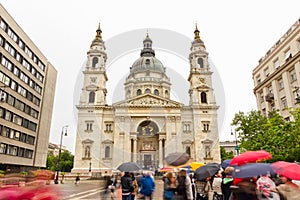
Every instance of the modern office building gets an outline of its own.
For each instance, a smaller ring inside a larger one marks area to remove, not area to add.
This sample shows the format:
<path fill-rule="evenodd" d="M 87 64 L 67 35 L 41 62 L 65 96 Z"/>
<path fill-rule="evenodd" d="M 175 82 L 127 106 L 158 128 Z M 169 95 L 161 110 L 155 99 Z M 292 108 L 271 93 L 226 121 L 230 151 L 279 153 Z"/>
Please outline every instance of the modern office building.
<path fill-rule="evenodd" d="M 0 94 L 1 92 L 0 113 L 0 170 L 15 171 L 25 170 L 29 168 L 36 168 L 45 167 L 47 155 L 52 114 L 57 74 L 56 70 L 33 42 L 0 3 Z"/>
<path fill-rule="evenodd" d="M 111 169 L 115 169 L 123 162 L 137 162 L 143 169 L 154 170 L 164 166 L 165 157 L 171 153 L 177 152 L 188 153 L 193 160 L 206 163 L 213 162 L 220 162 L 220 152 L 217 114 L 218 106 L 214 97 L 214 90 L 212 84 L 212 73 L 208 59 L 208 53 L 204 44 L 200 37 L 198 27 L 194 32 L 194 39 L 191 43 L 189 59 L 190 63 L 187 68 L 190 72 L 186 78 L 190 86 L 187 92 L 190 98 L 189 106 L 171 99 L 171 78 L 167 74 L 166 68 L 156 56 L 156 52 L 152 47 L 152 41 L 148 33 L 143 41 L 141 39 L 141 51 L 139 56 L 132 66 L 128 66 L 129 73 L 124 84 L 125 95 L 124 100 L 108 105 L 106 99 L 107 90 L 106 85 L 109 78 L 106 73 L 106 62 L 107 56 L 100 26 L 96 32 L 96 37 L 92 42 L 87 53 L 87 61 L 83 73 L 83 86 L 81 90 L 80 100 L 77 106 L 78 116 L 76 143 L 73 172 L 85 173 L 89 171 L 103 173 Z"/>
<path fill-rule="evenodd" d="M 300 35 L 300 19 L 298 19 L 271 48 L 259 61 L 258 66 L 253 71 L 254 89 L 254 93 L 256 97 L 258 109 L 266 116 L 269 111 L 276 110 L 287 120 L 292 120 L 289 112 L 289 108 L 295 109 L 300 107 Z"/>

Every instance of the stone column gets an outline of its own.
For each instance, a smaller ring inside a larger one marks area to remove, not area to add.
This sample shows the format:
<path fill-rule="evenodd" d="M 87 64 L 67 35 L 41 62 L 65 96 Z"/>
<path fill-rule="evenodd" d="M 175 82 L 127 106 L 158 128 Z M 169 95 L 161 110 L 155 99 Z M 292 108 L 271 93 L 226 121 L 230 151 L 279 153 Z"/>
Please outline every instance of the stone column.
<path fill-rule="evenodd" d="M 137 139 L 135 138 L 133 138 L 133 162 L 136 162 L 137 160 Z"/>
<path fill-rule="evenodd" d="M 159 166 L 160 168 L 163 167 L 163 150 L 162 143 L 163 139 L 159 139 Z"/>

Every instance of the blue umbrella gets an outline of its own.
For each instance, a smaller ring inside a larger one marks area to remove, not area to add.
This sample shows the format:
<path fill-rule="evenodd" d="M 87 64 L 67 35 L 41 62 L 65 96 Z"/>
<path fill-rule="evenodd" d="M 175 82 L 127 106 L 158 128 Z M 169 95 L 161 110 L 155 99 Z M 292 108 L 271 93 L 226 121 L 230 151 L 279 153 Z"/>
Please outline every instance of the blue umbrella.
<path fill-rule="evenodd" d="M 248 178 L 265 175 L 270 174 L 275 174 L 275 173 L 272 168 L 270 163 L 248 163 L 250 164 L 243 165 L 239 167 L 236 167 L 235 172 L 233 176 L 235 178 Z"/>
<path fill-rule="evenodd" d="M 230 163 L 232 159 L 228 159 L 223 161 L 222 160 L 221 167 L 224 169 L 229 166 L 230 166 Z"/>

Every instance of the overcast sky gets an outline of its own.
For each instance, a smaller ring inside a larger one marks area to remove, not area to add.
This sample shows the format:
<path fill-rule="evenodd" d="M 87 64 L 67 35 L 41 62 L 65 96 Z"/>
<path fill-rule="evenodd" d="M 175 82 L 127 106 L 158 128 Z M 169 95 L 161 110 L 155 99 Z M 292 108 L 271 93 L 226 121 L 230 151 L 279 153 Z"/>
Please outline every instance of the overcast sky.
<path fill-rule="evenodd" d="M 63 138 L 63 143 L 70 151 L 74 152 L 76 131 L 76 110 L 73 106 L 78 103 L 76 97 L 77 86 L 81 84 L 80 80 L 82 68 L 86 59 L 86 55 L 100 20 L 103 38 L 106 41 L 133 30 L 148 29 L 151 38 L 151 30 L 169 30 L 189 38 L 192 42 L 195 22 L 197 22 L 201 37 L 205 44 L 211 60 L 216 68 L 213 76 L 218 75 L 225 92 L 225 99 L 216 99 L 217 103 L 224 102 L 223 108 L 224 116 L 219 125 L 220 140 L 235 139 L 230 134 L 230 122 L 238 111 L 246 112 L 257 108 L 253 91 L 252 70 L 257 66 L 258 61 L 291 26 L 299 17 L 300 2 L 296 0 L 274 1 L 263 0 L 241 1 L 236 0 L 218 1 L 181 1 L 177 1 L 159 0 L 144 1 L 140 0 L 110 1 L 90 0 L 86 1 L 68 0 L 53 0 L 49 1 L 31 0 L 2 0 L 1 3 L 58 71 L 58 76 L 51 130 L 50 141 L 58 144 L 62 127 L 67 124 L 69 125 L 69 135 Z M 116 85 L 127 74 L 120 74 L 118 68 L 126 69 L 123 73 L 127 73 L 131 65 L 139 56 L 140 49 L 119 56 L 111 65 L 108 74 L 108 103 L 111 104 L 115 100 L 113 96 Z M 187 80 L 189 65 L 186 61 L 180 59 L 170 52 L 162 51 L 155 54 L 166 66 L 171 68 L 175 66 L 174 62 L 183 66 L 174 70 L 182 70 L 183 79 Z M 141 46 L 145 34 L 136 39 L 141 42 Z M 155 39 L 152 44 L 155 50 Z"/>

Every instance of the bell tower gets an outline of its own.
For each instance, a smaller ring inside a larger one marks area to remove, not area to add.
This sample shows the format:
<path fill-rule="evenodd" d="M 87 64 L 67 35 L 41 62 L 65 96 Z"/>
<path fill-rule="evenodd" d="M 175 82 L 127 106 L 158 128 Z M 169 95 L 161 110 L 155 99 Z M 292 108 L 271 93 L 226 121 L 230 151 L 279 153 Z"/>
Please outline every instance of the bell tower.
<path fill-rule="evenodd" d="M 208 59 L 208 53 L 203 42 L 200 37 L 200 32 L 196 24 L 194 35 L 194 39 L 191 46 L 190 51 L 189 57 L 190 65 L 190 73 L 188 79 L 190 86 L 189 92 L 190 96 L 190 103 L 189 101 L 190 106 L 199 105 L 203 105 L 201 106 L 215 104 L 214 93 L 213 95 L 212 78 L 211 80 L 212 73 L 210 70 Z"/>
<path fill-rule="evenodd" d="M 108 80 L 106 73 L 106 63 L 107 55 L 105 51 L 105 47 L 104 42 L 102 39 L 102 32 L 100 26 L 100 22 L 98 28 L 96 31 L 96 35 L 94 40 L 93 40 L 89 50 L 87 53 L 87 60 L 85 68 L 83 72 L 84 76 L 84 81 L 82 90 L 80 98 L 80 105 L 106 105 L 106 93 L 107 95 L 106 83 Z"/>

